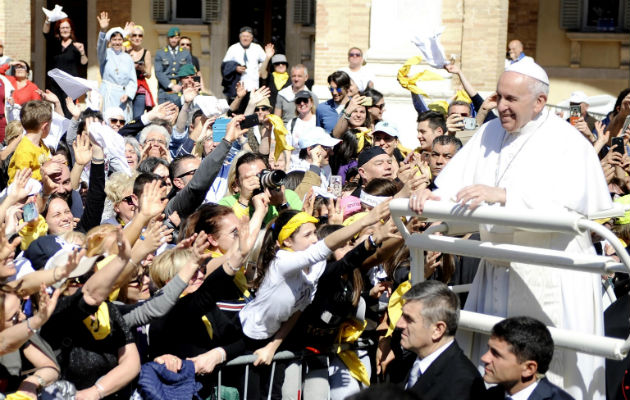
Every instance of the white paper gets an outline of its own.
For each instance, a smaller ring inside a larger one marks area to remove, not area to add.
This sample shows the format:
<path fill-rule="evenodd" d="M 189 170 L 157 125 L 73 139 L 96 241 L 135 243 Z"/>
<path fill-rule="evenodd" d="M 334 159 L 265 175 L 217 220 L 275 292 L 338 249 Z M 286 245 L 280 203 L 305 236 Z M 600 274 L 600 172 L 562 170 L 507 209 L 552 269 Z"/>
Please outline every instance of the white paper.
<path fill-rule="evenodd" d="M 193 103 L 199 107 L 202 111 L 206 117 L 216 116 L 221 115 L 227 112 L 229 108 L 228 102 L 224 99 L 218 99 L 214 96 L 205 96 L 199 95 L 194 98 Z"/>
<path fill-rule="evenodd" d="M 122 171 L 131 177 L 131 170 L 128 165 L 125 154 L 125 147 L 124 138 L 107 125 L 97 123 L 93 123 L 89 125 L 88 131 L 91 137 L 103 150 L 107 159 L 110 160 L 110 165 L 115 162 L 117 171 Z"/>
<path fill-rule="evenodd" d="M 98 87 L 98 83 L 97 82 L 78 77 L 73 76 L 62 70 L 56 68 L 51 70 L 47 73 L 62 89 L 66 94 L 74 100 L 91 90 L 96 91 Z"/>
<path fill-rule="evenodd" d="M 55 7 L 51 10 L 45 9 L 47 8 L 42 7 L 42 10 L 50 22 L 55 22 L 59 20 L 61 20 L 68 17 L 68 15 L 64 12 L 62 10 L 63 7 L 59 5 L 55 5 Z"/>
<path fill-rule="evenodd" d="M 424 61 L 435 68 L 442 68 L 449 63 L 446 57 L 443 47 L 440 42 L 439 37 L 444 32 L 444 27 L 440 26 L 439 27 L 427 28 L 421 28 L 419 32 L 411 40 L 418 48 L 422 54 Z"/>

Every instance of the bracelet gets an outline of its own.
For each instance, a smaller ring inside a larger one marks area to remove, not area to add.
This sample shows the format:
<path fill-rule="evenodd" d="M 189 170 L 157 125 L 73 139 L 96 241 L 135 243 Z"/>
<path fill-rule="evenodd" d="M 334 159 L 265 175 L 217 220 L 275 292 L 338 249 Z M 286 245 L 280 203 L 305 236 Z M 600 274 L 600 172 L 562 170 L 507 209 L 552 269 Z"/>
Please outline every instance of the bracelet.
<path fill-rule="evenodd" d="M 94 162 L 101 163 L 105 161 L 104 159 L 100 158 L 92 158 L 92 162 Z"/>
<path fill-rule="evenodd" d="M 94 385 L 99 395 L 99 399 L 103 399 L 104 398 L 106 393 L 105 390 L 102 385 L 101 386 L 99 382 L 96 382 Z"/>
<path fill-rule="evenodd" d="M 232 266 L 229 260 L 225 262 L 227 263 L 226 264 L 233 272 L 237 272 L 240 271 L 241 267 L 240 266 L 237 268 L 232 267 Z"/>
<path fill-rule="evenodd" d="M 379 243 L 378 246 L 374 240 L 372 233 L 368 238 L 370 245 L 374 248 L 379 248 L 382 244 L 383 243 Z"/>
<path fill-rule="evenodd" d="M 37 332 L 37 330 L 33 329 L 30 325 L 30 318 L 27 318 L 26 321 L 27 330 L 32 334 L 36 334 Z"/>
<path fill-rule="evenodd" d="M 41 389 L 45 387 L 47 382 L 46 381 L 46 380 L 39 375 L 37 374 L 33 374 L 33 375 L 38 381 L 38 389 Z"/>
<path fill-rule="evenodd" d="M 221 347 L 217 347 L 216 349 L 220 352 L 221 356 L 221 363 L 224 363 L 226 361 L 226 357 L 227 355 L 225 350 Z"/>

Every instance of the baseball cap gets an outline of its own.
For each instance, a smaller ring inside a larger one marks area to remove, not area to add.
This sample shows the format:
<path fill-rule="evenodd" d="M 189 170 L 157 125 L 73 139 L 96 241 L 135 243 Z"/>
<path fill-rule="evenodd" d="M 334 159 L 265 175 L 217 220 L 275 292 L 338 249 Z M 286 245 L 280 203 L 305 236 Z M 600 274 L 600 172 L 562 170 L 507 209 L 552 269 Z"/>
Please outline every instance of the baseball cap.
<path fill-rule="evenodd" d="M 371 159 L 380 155 L 388 155 L 381 147 L 373 146 L 368 148 L 364 148 L 359 155 L 358 160 L 358 166 L 359 168 L 371 160 Z"/>
<path fill-rule="evenodd" d="M 588 97 L 584 92 L 580 91 L 575 91 L 571 93 L 569 100 L 570 103 L 578 104 L 583 103 L 589 104 Z"/>
<path fill-rule="evenodd" d="M 330 136 L 323 128 L 319 127 L 314 127 L 303 134 L 300 138 L 298 143 L 300 148 L 308 148 L 316 145 L 320 145 L 328 147 L 333 147 L 341 141 Z"/>
<path fill-rule="evenodd" d="M 392 137 L 394 137 L 398 138 L 399 136 L 398 130 L 394 124 L 390 122 L 382 121 L 381 121 L 376 124 L 374 129 L 374 133 L 378 132 L 382 132 Z"/>
<path fill-rule="evenodd" d="M 301 90 L 303 91 L 299 91 L 295 96 L 295 99 L 293 100 L 304 99 L 311 99 L 312 97 L 310 92 L 305 90 Z"/>

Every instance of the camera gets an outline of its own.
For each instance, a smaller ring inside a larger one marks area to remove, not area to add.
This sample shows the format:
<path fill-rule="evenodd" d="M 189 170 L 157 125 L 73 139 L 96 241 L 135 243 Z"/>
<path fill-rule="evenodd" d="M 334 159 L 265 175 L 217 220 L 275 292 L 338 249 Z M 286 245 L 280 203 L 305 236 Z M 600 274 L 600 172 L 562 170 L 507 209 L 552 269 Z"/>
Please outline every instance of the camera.
<path fill-rule="evenodd" d="M 273 170 L 263 169 L 257 176 L 259 179 L 260 184 L 260 188 L 256 190 L 254 194 L 262 193 L 265 189 L 274 190 L 279 190 L 284 183 L 286 178 L 286 173 L 281 170 Z"/>

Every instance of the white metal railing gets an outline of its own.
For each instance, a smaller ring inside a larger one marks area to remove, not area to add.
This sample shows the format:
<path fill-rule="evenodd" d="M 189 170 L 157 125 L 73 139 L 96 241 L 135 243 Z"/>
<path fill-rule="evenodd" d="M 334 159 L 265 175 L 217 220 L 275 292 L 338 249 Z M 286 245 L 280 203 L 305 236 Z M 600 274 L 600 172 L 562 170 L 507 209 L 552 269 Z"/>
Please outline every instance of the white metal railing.
<path fill-rule="evenodd" d="M 614 234 L 600 224 L 576 213 L 523 210 L 516 211 L 501 207 L 480 206 L 472 212 L 465 206 L 450 202 L 427 201 L 424 206 L 422 216 L 430 221 L 442 221 L 421 233 L 412 234 L 407 230 L 402 217 L 418 215 L 408 208 L 409 199 L 394 199 L 390 204 L 391 214 L 410 251 L 412 283 L 416 283 L 424 280 L 424 250 L 437 251 L 444 253 L 504 261 L 513 261 L 536 265 L 601 274 L 612 272 L 630 272 L 630 258 L 624 246 Z M 476 240 L 464 240 L 449 235 L 458 235 L 479 231 L 479 224 L 489 224 L 510 227 L 520 230 L 539 232 L 560 232 L 578 235 L 586 231 L 595 232 L 612 245 L 621 261 L 618 262 L 607 256 L 581 254 L 536 247 L 511 244 L 502 244 Z M 571 331 L 549 327 L 556 346 L 612 359 L 622 360 L 630 349 L 630 337 L 625 340 Z M 492 327 L 503 318 L 461 310 L 459 327 L 466 330 L 489 334 Z M 625 210 L 620 205 L 608 211 L 597 214 L 597 218 L 608 216 L 621 216 Z M 468 291 L 470 284 L 451 287 L 456 292 Z"/>

